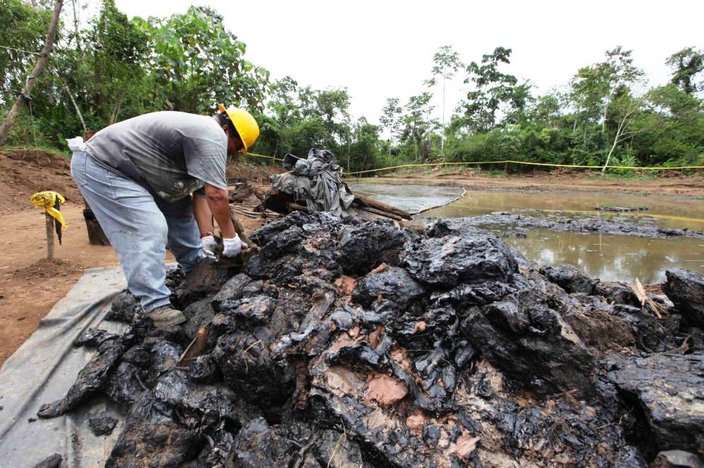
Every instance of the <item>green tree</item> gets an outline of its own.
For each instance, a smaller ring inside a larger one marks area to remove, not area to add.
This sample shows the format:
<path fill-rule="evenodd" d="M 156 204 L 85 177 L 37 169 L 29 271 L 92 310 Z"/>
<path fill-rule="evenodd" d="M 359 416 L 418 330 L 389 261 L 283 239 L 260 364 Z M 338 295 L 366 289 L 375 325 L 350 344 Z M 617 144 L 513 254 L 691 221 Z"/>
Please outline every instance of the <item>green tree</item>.
<path fill-rule="evenodd" d="M 644 98 L 633 98 L 624 86 L 621 93 L 614 96 L 611 105 L 611 111 L 608 120 L 613 123 L 613 128 L 611 132 L 612 138 L 601 172 L 603 176 L 618 146 L 627 140 L 631 139 L 634 134 L 638 130 L 634 128 L 632 124 L 642 109 Z"/>
<path fill-rule="evenodd" d="M 354 131 L 350 124 L 349 107 L 350 99 L 346 89 L 315 90 L 310 87 L 300 87 L 294 79 L 286 77 L 273 83 L 266 101 L 265 119 L 266 127 L 262 133 L 258 147 L 272 148 L 273 154 L 280 156 L 285 153 L 292 153 L 303 158 L 311 148 L 324 148 L 333 151 L 338 158 L 349 159 Z"/>
<path fill-rule="evenodd" d="M 31 92 L 36 82 L 44 72 L 47 66 L 48 60 L 53 47 L 59 25 L 60 15 L 63 5 L 63 0 L 55 0 L 46 34 L 44 45 L 36 60 L 31 72 L 27 77 L 22 90 L 18 93 L 14 104 L 5 117 L 0 128 L 0 144 L 4 143 L 21 110 L 31 99 Z"/>
<path fill-rule="evenodd" d="M 84 86 L 85 94 L 89 96 L 87 104 L 96 118 L 106 127 L 120 119 L 120 113 L 123 107 L 128 107 L 123 117 L 131 117 L 142 111 L 141 103 L 147 99 L 146 90 L 143 84 L 147 74 L 142 65 L 146 59 L 148 35 L 116 8 L 114 0 L 104 0 L 96 22 L 87 35 L 87 46 L 84 53 L 78 52 L 78 61 L 82 58 L 90 66 L 88 83 L 73 83 L 73 87 Z"/>
<path fill-rule="evenodd" d="M 347 171 L 361 171 L 370 169 L 376 166 L 379 153 L 379 127 L 371 124 L 362 116 L 353 126 L 352 132 L 355 137 L 351 142 L 348 152 L 348 156 Z"/>
<path fill-rule="evenodd" d="M 411 97 L 404 108 L 402 127 L 401 141 L 412 144 L 414 153 L 414 159 L 417 161 L 423 161 L 428 159 L 431 154 L 430 139 L 430 133 L 437 127 L 437 123 L 430 118 L 434 107 L 430 105 L 432 95 L 426 92 L 419 95 Z"/>
<path fill-rule="evenodd" d="M 16 92 L 20 91 L 29 70 L 43 44 L 42 40 L 46 32 L 51 14 L 50 10 L 36 7 L 20 0 L 0 0 L 0 54 L 0 104 L 6 104 L 14 100 Z"/>
<path fill-rule="evenodd" d="M 212 111 L 216 102 L 246 106 L 251 110 L 262 109 L 269 78 L 268 72 L 263 68 L 256 66 L 244 59 L 246 47 L 235 35 L 225 29 L 222 16 L 208 7 L 190 7 L 185 14 L 172 16 L 164 19 L 153 18 L 148 22 L 142 22 L 141 26 L 150 36 L 150 54 L 147 64 L 154 86 L 154 100 L 161 106 L 174 110 L 203 113 Z"/>
<path fill-rule="evenodd" d="M 704 69 L 704 55 L 701 50 L 697 50 L 692 47 L 687 47 L 677 52 L 669 57 L 666 62 L 673 70 L 671 82 L 688 94 L 693 94 L 700 90 L 704 89 L 704 79 L 700 75 Z"/>
<path fill-rule="evenodd" d="M 350 99 L 347 90 L 343 89 L 322 90 L 315 93 L 316 110 L 315 114 L 323 121 L 325 128 L 328 141 L 327 147 L 339 146 L 344 143 L 349 144 L 350 134 L 350 118 L 349 111 Z"/>
<path fill-rule="evenodd" d="M 446 82 L 453 78 L 458 69 L 462 68 L 463 65 L 459 58 L 459 53 L 453 50 L 451 46 L 447 45 L 442 47 L 433 55 L 433 61 L 434 65 L 431 71 L 432 77 L 426 84 L 429 88 L 435 86 L 437 77 L 442 77 L 442 108 L 441 112 L 442 116 L 441 123 L 441 154 L 444 158 L 445 138 L 446 108 Z"/>
<path fill-rule="evenodd" d="M 645 110 L 639 114 L 633 125 L 640 130 L 635 136 L 633 144 L 637 159 L 646 165 L 704 165 L 704 103 L 694 95 L 689 94 L 673 83 L 650 90 L 646 96 Z"/>
<path fill-rule="evenodd" d="M 628 87 L 641 80 L 644 74 L 641 70 L 633 65 L 632 51 L 623 49 L 619 46 L 606 52 L 606 60 L 602 62 L 580 69 L 571 82 L 572 90 L 572 98 L 582 112 L 584 125 L 594 122 L 600 121 L 602 136 L 606 130 L 609 107 L 612 101 L 622 88 Z"/>
<path fill-rule="evenodd" d="M 472 90 L 468 92 L 466 98 L 460 105 L 462 114 L 454 119 L 453 127 L 457 129 L 466 129 L 471 133 L 484 132 L 494 128 L 499 124 L 514 123 L 523 112 L 530 98 L 530 84 L 526 82 L 519 85 L 518 80 L 515 76 L 501 72 L 499 68 L 501 64 L 510 64 L 511 49 L 497 47 L 492 54 L 484 54 L 480 63 L 472 62 L 466 68 L 468 75 L 464 82 L 473 86 Z"/>
<path fill-rule="evenodd" d="M 403 110 L 401 106 L 398 98 L 387 98 L 386 102 L 382 110 L 382 114 L 380 117 L 381 126 L 387 131 L 389 136 L 388 141 L 388 153 L 390 156 L 392 146 L 395 142 L 400 134 L 402 122 L 402 114 Z"/>

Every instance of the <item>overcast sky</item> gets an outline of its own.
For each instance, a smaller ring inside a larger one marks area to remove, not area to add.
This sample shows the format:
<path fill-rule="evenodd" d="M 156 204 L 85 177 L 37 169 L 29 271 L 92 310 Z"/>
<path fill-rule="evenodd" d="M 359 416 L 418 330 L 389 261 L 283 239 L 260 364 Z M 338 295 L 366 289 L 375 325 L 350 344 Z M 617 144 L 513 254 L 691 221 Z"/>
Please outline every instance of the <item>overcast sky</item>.
<path fill-rule="evenodd" d="M 346 88 L 351 96 L 351 111 L 354 117 L 365 116 L 375 124 L 387 97 L 398 97 L 403 104 L 411 96 L 424 91 L 423 80 L 430 78 L 433 54 L 443 45 L 451 45 L 465 63 L 481 60 L 481 56 L 500 46 L 512 48 L 511 65 L 504 70 L 533 83 L 538 95 L 566 85 L 579 68 L 604 60 L 605 51 L 620 45 L 633 51 L 635 65 L 644 70 L 651 84 L 665 84 L 669 78 L 669 69 L 664 63 L 668 56 L 688 46 L 704 49 L 703 0 L 592 0 L 579 2 L 566 0 L 496 0 L 474 1 L 358 0 L 342 2 L 331 0 L 271 0 L 227 1 L 171 0 L 167 1 L 116 0 L 117 7 L 129 16 L 165 16 L 186 11 L 189 5 L 208 5 L 223 15 L 227 27 L 247 45 L 246 59 L 269 70 L 274 79 L 289 75 L 302 86 L 309 85 L 315 89 Z M 460 79 L 455 79 L 448 92 L 447 109 L 453 108 L 459 96 Z M 441 93 L 438 87 L 436 102 L 439 114 Z"/>

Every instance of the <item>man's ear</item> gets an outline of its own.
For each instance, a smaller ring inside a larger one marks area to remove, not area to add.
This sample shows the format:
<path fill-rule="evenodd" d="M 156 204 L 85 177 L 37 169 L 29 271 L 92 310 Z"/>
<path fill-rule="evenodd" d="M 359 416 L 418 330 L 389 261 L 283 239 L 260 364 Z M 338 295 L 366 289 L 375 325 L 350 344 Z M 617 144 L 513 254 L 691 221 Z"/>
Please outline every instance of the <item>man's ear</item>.
<path fill-rule="evenodd" d="M 227 124 L 223 124 L 225 125 L 222 125 L 222 129 L 229 135 L 229 126 Z"/>

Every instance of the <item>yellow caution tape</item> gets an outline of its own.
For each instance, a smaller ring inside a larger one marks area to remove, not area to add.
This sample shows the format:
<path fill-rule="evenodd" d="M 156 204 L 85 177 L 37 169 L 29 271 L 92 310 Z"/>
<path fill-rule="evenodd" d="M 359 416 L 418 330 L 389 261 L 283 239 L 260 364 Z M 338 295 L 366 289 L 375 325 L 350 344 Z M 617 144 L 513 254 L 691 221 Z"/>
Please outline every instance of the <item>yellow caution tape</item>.
<path fill-rule="evenodd" d="M 365 170 L 346 173 L 343 175 L 346 177 L 354 175 L 366 174 L 406 168 L 421 168 L 449 166 L 456 166 L 512 164 L 531 166 L 583 169 L 603 169 L 604 165 L 590 165 L 562 164 L 531 162 L 514 160 L 494 160 L 492 161 L 474 161 L 472 162 L 462 161 L 427 163 L 420 163 L 404 164 L 375 169 Z M 652 171 L 679 170 L 703 170 L 704 166 L 700 165 L 684 166 L 621 166 L 611 165 L 606 168 L 612 170 L 633 170 Z M 247 156 L 270 159 L 277 161 L 283 161 L 279 158 L 250 152 Z"/>
<path fill-rule="evenodd" d="M 482 165 L 513 164 L 531 166 L 553 167 L 558 168 L 593 169 L 603 169 L 603 166 L 542 163 L 511 160 L 495 160 L 497 161 L 452 162 L 426 163 L 406 164 L 376 169 L 352 172 L 346 173 L 345 176 L 349 176 L 405 168 L 437 167 L 446 166 L 473 165 Z M 666 170 L 699 170 L 704 169 L 704 166 L 699 166 L 695 165 L 692 166 L 607 166 L 607 169 L 612 170 L 616 169 L 625 170 L 651 170 L 655 171 Z"/>
<path fill-rule="evenodd" d="M 44 209 L 47 213 L 58 221 L 63 227 L 68 227 L 61 212 L 56 207 L 57 203 L 65 203 L 64 197 L 59 193 L 52 191 L 44 191 L 33 194 L 30 199 L 30 202 L 34 205 Z"/>
<path fill-rule="evenodd" d="M 251 152 L 250 153 L 249 151 L 247 156 L 251 156 L 261 158 L 269 159 L 277 161 L 283 161 L 283 159 L 272 156 L 269 156 Z"/>

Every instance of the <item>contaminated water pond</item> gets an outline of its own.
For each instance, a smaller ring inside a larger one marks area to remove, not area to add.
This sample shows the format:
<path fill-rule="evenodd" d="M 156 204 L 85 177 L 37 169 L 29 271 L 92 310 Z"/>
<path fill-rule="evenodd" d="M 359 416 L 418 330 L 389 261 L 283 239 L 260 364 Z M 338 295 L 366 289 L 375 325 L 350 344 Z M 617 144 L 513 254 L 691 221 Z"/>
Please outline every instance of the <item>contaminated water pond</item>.
<path fill-rule="evenodd" d="M 432 208 L 445 206 L 454 201 L 458 201 L 466 191 L 461 187 L 409 185 L 371 184 L 347 183 L 352 192 L 370 196 L 375 199 L 413 214 L 427 210 Z"/>
<path fill-rule="evenodd" d="M 690 198 L 608 193 L 520 191 L 469 190 L 460 198 L 463 188 L 368 184 L 352 184 L 350 188 L 414 213 L 424 211 L 421 216 L 444 218 L 480 216 L 498 212 L 516 213 L 537 218 L 566 217 L 575 219 L 593 217 L 610 218 L 616 222 L 631 223 L 647 223 L 661 228 L 682 229 L 698 232 L 704 232 L 704 201 Z M 588 275 L 606 281 L 622 281 L 631 282 L 637 277 L 645 284 L 665 281 L 665 271 L 674 268 L 683 268 L 704 273 L 704 238 L 678 237 L 662 239 L 598 233 L 559 232 L 545 229 L 523 229 L 517 234 L 514 226 L 483 226 L 503 238 L 505 242 L 519 250 L 528 260 L 544 265 L 573 264 Z M 619 209 L 627 208 L 641 211 L 621 212 L 600 211 L 596 208 Z"/>

